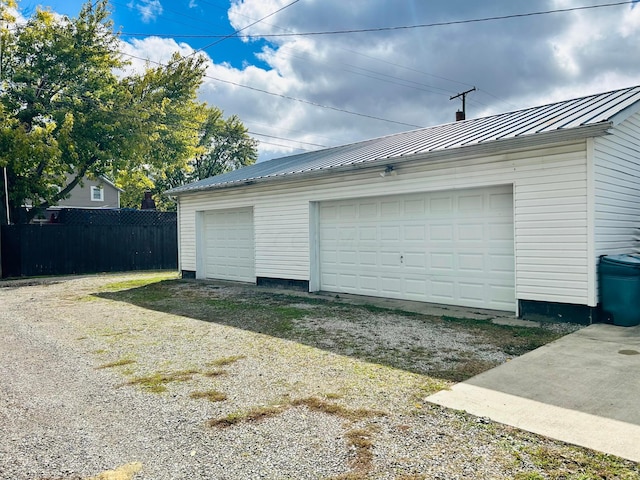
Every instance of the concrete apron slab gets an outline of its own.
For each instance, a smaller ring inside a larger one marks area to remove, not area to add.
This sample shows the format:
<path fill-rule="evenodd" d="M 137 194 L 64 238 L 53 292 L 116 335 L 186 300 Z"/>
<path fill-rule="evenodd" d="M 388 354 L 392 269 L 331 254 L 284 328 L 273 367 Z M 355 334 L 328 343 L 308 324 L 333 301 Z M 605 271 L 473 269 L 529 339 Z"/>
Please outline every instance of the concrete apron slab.
<path fill-rule="evenodd" d="M 439 392 L 426 399 L 432 403 L 467 412 L 548 437 L 615 455 L 640 463 L 640 327 L 619 327 L 611 325 L 594 324 L 454 386 L 449 390 Z"/>

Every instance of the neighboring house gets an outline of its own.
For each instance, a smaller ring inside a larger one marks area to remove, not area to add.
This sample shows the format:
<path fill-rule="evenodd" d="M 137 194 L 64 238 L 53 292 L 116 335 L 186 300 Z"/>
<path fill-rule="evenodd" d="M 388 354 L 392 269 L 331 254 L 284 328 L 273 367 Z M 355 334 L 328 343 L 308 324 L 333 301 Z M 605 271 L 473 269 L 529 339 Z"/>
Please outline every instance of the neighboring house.
<path fill-rule="evenodd" d="M 542 312 L 589 323 L 598 304 L 597 267 L 599 255 L 631 252 L 634 246 L 634 229 L 640 225 L 640 86 L 625 89 L 478 119 L 471 119 L 264 162 L 168 191 L 178 198 L 179 238 L 179 267 L 185 276 L 263 283 L 282 281 L 303 285 L 310 290 L 367 295 L 509 311 L 524 317 Z"/>
<path fill-rule="evenodd" d="M 56 209 L 65 208 L 120 208 L 120 194 L 122 190 L 114 185 L 112 182 L 105 177 L 100 177 L 96 181 L 85 176 L 82 181 L 82 185 L 79 184 L 71 190 L 69 197 L 58 202 L 58 204 L 52 208 Z"/>

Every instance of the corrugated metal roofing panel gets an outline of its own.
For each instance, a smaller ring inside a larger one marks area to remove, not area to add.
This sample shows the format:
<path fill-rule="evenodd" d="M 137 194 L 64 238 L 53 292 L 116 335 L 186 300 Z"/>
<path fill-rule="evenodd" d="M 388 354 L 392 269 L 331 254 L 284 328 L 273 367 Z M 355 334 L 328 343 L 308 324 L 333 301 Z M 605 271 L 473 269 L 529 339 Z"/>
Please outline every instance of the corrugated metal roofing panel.
<path fill-rule="evenodd" d="M 640 86 L 632 87 L 477 119 L 473 119 L 405 132 L 355 143 L 271 160 L 169 190 L 169 195 L 233 185 L 240 185 L 269 178 L 287 177 L 310 172 L 360 165 L 370 161 L 398 158 L 422 153 L 443 151 L 500 140 L 529 136 L 554 131 L 571 129 L 608 122 L 617 114 L 630 107 L 640 108 Z"/>

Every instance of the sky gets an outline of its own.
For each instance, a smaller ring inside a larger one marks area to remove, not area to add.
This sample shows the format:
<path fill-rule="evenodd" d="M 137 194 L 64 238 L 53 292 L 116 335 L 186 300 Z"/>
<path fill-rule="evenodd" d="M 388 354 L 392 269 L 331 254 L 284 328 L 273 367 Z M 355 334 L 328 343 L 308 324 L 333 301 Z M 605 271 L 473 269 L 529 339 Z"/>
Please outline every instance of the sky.
<path fill-rule="evenodd" d="M 208 58 L 206 77 L 198 95 L 201 100 L 221 108 L 226 116 L 237 115 L 259 143 L 259 161 L 455 121 L 455 112 L 463 106 L 460 98 L 449 98 L 476 87 L 466 95 L 466 117 L 476 118 L 640 84 L 640 6 L 637 1 L 603 0 L 172 0 L 111 0 L 112 19 L 122 41 L 122 51 L 137 70 L 145 67 L 143 59 L 165 63 L 175 50 L 187 55 L 198 50 Z M 26 17 L 39 5 L 75 18 L 84 2 L 80 0 L 20 0 L 19 7 Z"/>

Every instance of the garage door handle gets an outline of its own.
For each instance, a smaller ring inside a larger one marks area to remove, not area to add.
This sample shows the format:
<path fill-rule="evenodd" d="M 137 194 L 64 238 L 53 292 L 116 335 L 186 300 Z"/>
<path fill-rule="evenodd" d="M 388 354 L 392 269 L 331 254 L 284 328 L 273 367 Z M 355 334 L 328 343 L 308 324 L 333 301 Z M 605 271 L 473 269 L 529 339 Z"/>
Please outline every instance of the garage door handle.
<path fill-rule="evenodd" d="M 403 263 L 403 258 L 404 258 L 401 254 L 400 258 L 400 262 Z"/>

